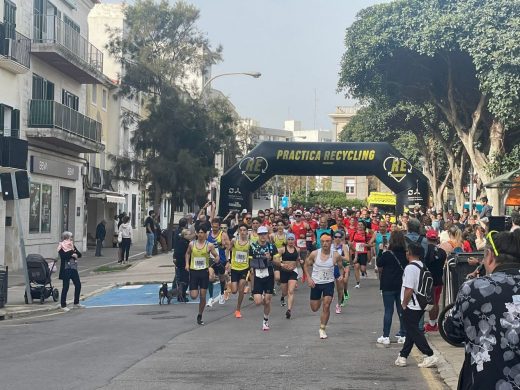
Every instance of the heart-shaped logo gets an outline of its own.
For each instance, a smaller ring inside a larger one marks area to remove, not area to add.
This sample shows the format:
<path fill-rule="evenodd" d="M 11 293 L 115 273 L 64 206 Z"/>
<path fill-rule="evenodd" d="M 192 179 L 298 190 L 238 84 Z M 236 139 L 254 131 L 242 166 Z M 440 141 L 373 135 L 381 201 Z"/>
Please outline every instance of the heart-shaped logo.
<path fill-rule="evenodd" d="M 262 157 L 246 157 L 240 161 L 239 166 L 242 174 L 248 178 L 252 183 L 262 174 L 266 172 L 268 167 L 268 163 L 266 159 Z"/>
<path fill-rule="evenodd" d="M 405 158 L 401 158 L 393 156 L 390 156 L 385 159 L 383 163 L 384 168 L 387 172 L 388 175 L 398 182 L 401 182 L 405 178 L 407 174 L 412 172 L 412 165 Z"/>

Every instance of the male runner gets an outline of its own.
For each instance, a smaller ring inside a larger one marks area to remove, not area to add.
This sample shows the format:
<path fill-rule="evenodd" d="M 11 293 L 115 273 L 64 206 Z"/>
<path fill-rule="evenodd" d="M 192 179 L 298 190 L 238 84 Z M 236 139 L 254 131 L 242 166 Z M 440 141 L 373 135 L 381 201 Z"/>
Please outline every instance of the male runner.
<path fill-rule="evenodd" d="M 336 265 L 334 270 L 336 283 L 336 288 L 338 296 L 338 302 L 335 309 L 336 314 L 341 314 L 341 309 L 349 298 L 348 289 L 348 280 L 350 272 L 350 259 L 349 246 L 344 242 L 345 234 L 344 230 L 338 230 L 333 233 L 333 240 L 331 248 L 331 251 L 336 252 L 341 256 L 344 269 L 344 274 L 339 273 L 339 269 Z"/>
<path fill-rule="evenodd" d="M 215 249 L 214 245 L 207 241 L 207 231 L 205 226 L 201 225 L 197 231 L 197 240 L 190 242 L 185 256 L 186 264 L 185 269 L 190 275 L 190 279 L 189 286 L 191 299 L 194 300 L 200 295 L 199 308 L 197 319 L 198 325 L 203 325 L 202 316 L 206 302 L 206 293 L 209 283 L 210 253 L 214 256 L 215 260 L 219 258 L 218 252 Z"/>
<path fill-rule="evenodd" d="M 320 318 L 320 326 L 319 333 L 320 339 L 325 339 L 328 337 L 326 333 L 326 328 L 330 315 L 330 307 L 334 293 L 334 265 L 338 266 L 340 273 L 343 273 L 342 257 L 336 252 L 331 252 L 331 243 L 332 239 L 330 233 L 323 233 L 320 237 L 321 248 L 314 251 L 307 258 L 304 269 L 309 287 L 311 287 L 310 298 L 310 306 L 312 311 L 315 312 L 319 310 L 323 300 L 323 309 Z"/>
<path fill-rule="evenodd" d="M 234 295 L 238 292 L 238 298 L 235 313 L 235 318 L 242 318 L 241 311 L 241 305 L 243 301 L 244 293 L 244 289 L 246 285 L 246 280 L 249 269 L 249 251 L 250 245 L 248 237 L 248 229 L 246 224 L 240 224 L 238 228 L 238 237 L 233 239 L 231 242 L 231 290 Z"/>
<path fill-rule="evenodd" d="M 219 304 L 224 304 L 225 302 L 224 294 L 226 286 L 226 274 L 225 276 L 227 259 L 226 254 L 226 249 L 229 245 L 229 238 L 226 232 L 220 228 L 220 218 L 214 218 L 211 222 L 211 231 L 209 232 L 207 240 L 217 248 L 219 256 L 213 259 L 214 262 L 210 270 L 210 279 L 209 292 L 210 298 L 207 303 L 208 307 L 212 307 L 213 303 L 213 282 L 215 278 L 215 275 L 218 275 L 220 284 L 221 293 L 219 299 Z"/>
<path fill-rule="evenodd" d="M 253 271 L 253 295 L 255 304 L 259 305 L 263 304 L 264 308 L 264 315 L 263 319 L 262 330 L 267 331 L 270 329 L 269 324 L 269 316 L 271 307 L 271 303 L 274 287 L 274 282 L 273 259 L 279 256 L 276 247 L 268 241 L 268 228 L 261 225 L 258 229 L 258 241 L 251 243 L 249 250 L 249 255 L 251 267 Z"/>

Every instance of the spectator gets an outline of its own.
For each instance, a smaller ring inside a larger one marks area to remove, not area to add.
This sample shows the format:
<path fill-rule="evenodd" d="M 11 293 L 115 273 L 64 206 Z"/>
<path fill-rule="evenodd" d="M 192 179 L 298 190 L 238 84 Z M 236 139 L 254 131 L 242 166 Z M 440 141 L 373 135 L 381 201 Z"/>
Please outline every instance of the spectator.
<path fill-rule="evenodd" d="M 415 295 L 415 291 L 418 289 L 421 270 L 424 265 L 420 258 L 424 251 L 422 245 L 416 242 L 409 242 L 407 252 L 407 259 L 409 263 L 404 269 L 403 280 L 401 291 L 401 302 L 403 310 L 403 320 L 406 333 L 406 340 L 394 364 L 402 367 L 407 365 L 407 358 L 415 344 L 422 354 L 427 356 L 417 365 L 422 368 L 437 366 L 437 359 L 429 345 L 424 335 L 419 329 L 419 322 L 424 314 Z"/>
<path fill-rule="evenodd" d="M 382 244 L 382 253 L 377 259 L 377 265 L 380 276 L 380 289 L 382 293 L 384 308 L 383 331 L 383 335 L 377 339 L 377 342 L 386 346 L 390 345 L 390 333 L 395 304 L 400 322 L 400 329 L 397 337 L 398 343 L 404 343 L 406 334 L 402 317 L 403 310 L 401 304 L 400 293 L 404 269 L 407 265 L 406 250 L 406 243 L 404 235 L 402 231 L 397 230 L 390 234 L 388 245 Z"/>
<path fill-rule="evenodd" d="M 129 258 L 129 252 L 132 241 L 133 234 L 133 230 L 131 225 L 129 221 L 130 221 L 130 216 L 125 216 L 120 227 L 119 232 L 119 237 L 121 237 L 121 256 L 118 263 L 128 262 Z"/>
<path fill-rule="evenodd" d="M 511 389 L 518 388 L 518 367 L 520 367 L 520 315 L 520 307 L 518 291 L 520 291 L 520 229 L 513 232 L 489 232 L 483 262 L 486 272 L 485 276 L 468 281 L 461 286 L 454 307 L 448 312 L 442 325 L 447 337 L 453 342 L 465 344 L 465 359 L 459 377 L 458 389 L 465 390 L 486 389 Z"/>
<path fill-rule="evenodd" d="M 475 225 L 475 241 L 476 251 L 480 251 L 484 250 L 486 244 L 485 231 L 483 227 L 479 225 Z"/>
<path fill-rule="evenodd" d="M 104 239 L 105 241 L 106 233 L 106 229 L 105 224 L 106 226 L 106 222 L 103 218 L 99 223 L 96 228 L 96 237 L 95 235 L 96 241 L 96 246 L 95 255 L 96 257 L 100 257 L 102 256 L 101 251 L 103 244 Z"/>
<path fill-rule="evenodd" d="M 75 308 L 83 308 L 84 306 L 79 303 L 79 299 L 81 290 L 81 284 L 79 274 L 77 268 L 77 260 L 82 257 L 82 255 L 75 246 L 73 240 L 73 233 L 66 231 L 62 233 L 62 240 L 59 244 L 57 249 L 60 257 L 60 266 L 59 279 L 63 280 L 63 285 L 61 295 L 61 309 L 66 312 L 70 310 L 67 306 L 66 300 L 70 282 L 72 280 L 75 288 L 73 306 Z"/>
<path fill-rule="evenodd" d="M 118 221 L 119 223 L 119 219 L 118 215 L 115 215 L 113 221 L 113 239 L 112 244 L 113 248 L 117 248 L 118 244 L 118 232 L 119 226 Z"/>
<path fill-rule="evenodd" d="M 144 226 L 145 226 L 145 230 L 147 238 L 145 250 L 146 250 L 146 256 L 144 257 L 148 258 L 152 257 L 155 239 L 155 222 L 154 220 L 155 212 L 152 210 L 149 211 L 149 216 L 146 218 Z"/>
<path fill-rule="evenodd" d="M 180 299 L 185 302 L 187 302 L 186 292 L 189 281 L 189 274 L 185 268 L 186 264 L 185 257 L 190 241 L 195 238 L 195 234 L 191 233 L 189 229 L 187 229 L 187 221 L 183 217 L 179 222 L 179 228 L 176 239 L 175 238 L 174 254 L 173 253 L 176 274 L 175 275 L 174 286 L 176 285 L 178 289 Z"/>
<path fill-rule="evenodd" d="M 437 231 L 431 229 L 426 232 L 426 236 L 428 243 L 428 247 L 425 259 L 425 264 L 432 275 L 433 280 L 434 305 L 429 314 L 429 322 L 424 327 L 425 331 L 428 332 L 438 331 L 437 319 L 439 312 L 439 304 L 443 286 L 443 270 L 447 257 L 446 252 L 438 246 L 438 241 L 439 237 Z"/>
<path fill-rule="evenodd" d="M 456 213 L 453 214 L 453 224 L 458 227 L 461 231 L 464 231 L 465 226 L 462 222 L 461 224 L 460 218 L 461 218 L 460 214 L 456 212 Z"/>
<path fill-rule="evenodd" d="M 481 199 L 482 209 L 479 216 L 480 219 L 487 217 L 488 218 L 492 216 L 492 211 L 493 207 L 492 206 L 488 204 L 488 198 L 485 196 L 484 195 Z"/>
<path fill-rule="evenodd" d="M 512 222 L 512 226 L 510 230 L 510 232 L 520 229 L 520 213 L 516 212 L 513 212 L 511 215 Z"/>
<path fill-rule="evenodd" d="M 423 259 L 428 247 L 428 243 L 424 235 L 420 235 L 421 225 L 418 219 L 414 218 L 409 218 L 407 225 L 407 233 L 405 234 L 405 238 L 407 243 L 416 242 L 420 244 L 423 249 L 423 253 L 420 258 Z"/>
<path fill-rule="evenodd" d="M 462 233 L 459 228 L 453 225 L 448 229 L 448 241 L 444 242 L 441 241 L 440 247 L 445 250 L 447 254 L 463 252 L 463 244 Z"/>

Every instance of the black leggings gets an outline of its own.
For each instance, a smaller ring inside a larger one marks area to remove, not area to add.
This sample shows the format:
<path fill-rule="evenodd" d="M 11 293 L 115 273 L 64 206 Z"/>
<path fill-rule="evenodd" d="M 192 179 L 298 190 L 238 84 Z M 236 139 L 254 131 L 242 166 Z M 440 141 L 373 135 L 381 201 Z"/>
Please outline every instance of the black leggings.
<path fill-rule="evenodd" d="M 129 256 L 129 252 L 131 244 L 131 238 L 122 238 L 121 247 L 121 261 L 128 261 Z"/>
<path fill-rule="evenodd" d="M 81 284 L 79 275 L 77 269 L 65 269 L 63 275 L 63 286 L 61 294 L 61 307 L 66 307 L 66 302 L 68 290 L 69 290 L 70 281 L 71 279 L 75 287 L 74 296 L 74 304 L 79 304 L 79 300 L 81 289 Z"/>

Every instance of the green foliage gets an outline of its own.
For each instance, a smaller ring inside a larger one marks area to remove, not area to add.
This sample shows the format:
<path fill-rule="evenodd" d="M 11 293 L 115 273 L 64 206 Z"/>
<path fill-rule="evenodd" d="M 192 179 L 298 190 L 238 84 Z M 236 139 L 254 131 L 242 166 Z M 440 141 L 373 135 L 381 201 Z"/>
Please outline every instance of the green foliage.
<path fill-rule="evenodd" d="M 292 204 L 301 204 L 305 207 L 313 207 L 318 204 L 324 207 L 353 207 L 360 208 L 367 205 L 365 200 L 347 198 L 344 192 L 336 191 L 311 191 L 308 196 L 308 200 L 305 202 L 305 194 L 301 193 L 293 194 L 291 198 Z"/>
<path fill-rule="evenodd" d="M 509 153 L 504 153 L 498 154 L 493 156 L 492 163 L 488 164 L 488 169 L 489 173 L 493 176 L 498 176 L 510 172 L 519 168 L 520 164 L 520 144 L 516 144 Z"/>

